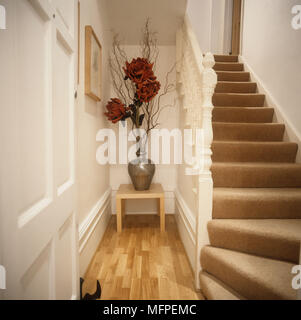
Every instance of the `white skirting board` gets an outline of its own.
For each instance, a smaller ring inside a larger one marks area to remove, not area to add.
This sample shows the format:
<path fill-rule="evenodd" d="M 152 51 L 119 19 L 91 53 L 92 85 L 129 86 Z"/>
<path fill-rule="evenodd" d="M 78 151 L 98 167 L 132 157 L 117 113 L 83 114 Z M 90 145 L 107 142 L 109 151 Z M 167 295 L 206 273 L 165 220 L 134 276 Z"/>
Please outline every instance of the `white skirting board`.
<path fill-rule="evenodd" d="M 157 204 L 155 199 L 136 199 L 132 200 L 127 200 L 125 210 L 127 215 L 136 214 L 157 214 Z M 174 192 L 172 191 L 165 191 L 165 210 L 166 214 L 174 214 L 175 212 L 175 203 Z M 116 214 L 116 194 L 117 190 L 113 190 L 112 193 L 111 198 L 112 214 Z"/>
<path fill-rule="evenodd" d="M 187 255 L 192 268 L 195 272 L 196 248 L 196 224 L 195 217 L 189 208 L 184 199 L 177 189 L 175 192 L 175 200 L 176 220 L 178 228 L 179 233 Z"/>
<path fill-rule="evenodd" d="M 298 144 L 298 151 L 296 161 L 301 164 L 301 135 L 285 114 L 285 106 L 280 105 L 275 98 L 271 92 L 267 90 L 264 83 L 261 78 L 257 75 L 247 61 L 243 56 L 239 56 L 239 61 L 243 63 L 245 67 L 245 71 L 250 72 L 251 80 L 257 82 L 258 88 L 259 93 L 266 95 L 266 106 L 274 108 L 275 111 L 274 120 L 276 122 L 285 124 L 286 129 L 285 132 L 284 140 L 290 142 L 294 142 Z"/>
<path fill-rule="evenodd" d="M 79 225 L 79 262 L 80 276 L 83 277 L 86 272 L 89 265 L 94 255 L 101 240 L 108 225 L 111 215 L 111 188 L 109 188 L 97 202 L 83 222 Z"/>

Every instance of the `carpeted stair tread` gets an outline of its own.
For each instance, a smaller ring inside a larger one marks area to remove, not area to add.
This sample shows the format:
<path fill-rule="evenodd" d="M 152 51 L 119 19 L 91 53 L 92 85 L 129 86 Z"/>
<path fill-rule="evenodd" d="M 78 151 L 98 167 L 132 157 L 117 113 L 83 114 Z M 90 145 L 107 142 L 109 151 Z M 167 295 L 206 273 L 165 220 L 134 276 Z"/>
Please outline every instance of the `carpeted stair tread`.
<path fill-rule="evenodd" d="M 204 247 L 201 252 L 202 273 L 200 275 L 200 282 L 206 299 L 223 299 L 230 300 L 242 297 L 249 299 L 297 299 L 296 291 L 292 289 L 291 282 L 294 276 L 291 272 L 294 265 L 299 263 L 301 231 L 301 164 L 295 164 L 298 147 L 296 143 L 283 142 L 285 128 L 285 124 L 273 123 L 274 109 L 266 106 L 265 95 L 258 93 L 257 83 L 252 82 L 250 73 L 245 71 L 237 56 L 215 55 L 215 65 L 218 81 L 213 98 L 213 128 L 212 159 L 213 163 L 211 168 L 214 187 L 213 194 L 212 220 L 208 224 L 208 230 L 211 246 Z"/>
<path fill-rule="evenodd" d="M 211 169 L 214 183 L 214 187 L 246 188 L 288 188 L 292 187 L 294 188 L 301 187 L 301 164 L 279 163 L 233 163 L 235 162 L 227 163 L 220 163 L 214 162 Z"/>
<path fill-rule="evenodd" d="M 212 149 L 213 153 L 212 160 L 215 162 L 282 162 L 295 163 L 297 151 L 299 146 L 295 143 L 281 142 L 256 142 L 234 141 L 214 141 L 212 144 Z"/>
<path fill-rule="evenodd" d="M 240 93 L 214 93 L 212 100 L 214 106 L 226 106 L 253 107 L 261 107 L 264 105 L 265 99 L 265 94 L 253 93 L 244 94 Z"/>
<path fill-rule="evenodd" d="M 201 262 L 203 271 L 207 272 L 217 278 L 247 299 L 256 300 L 282 300 L 280 299 L 292 300 L 296 299 L 296 291 L 292 289 L 291 283 L 293 276 L 291 271 L 294 264 L 290 263 L 256 256 L 248 254 L 225 249 L 206 246 L 201 250 Z"/>
<path fill-rule="evenodd" d="M 215 91 L 217 93 L 256 93 L 257 86 L 256 82 L 237 82 L 223 81 L 219 81 L 216 86 Z"/>
<path fill-rule="evenodd" d="M 218 81 L 225 81 L 248 82 L 250 79 L 250 74 L 249 72 L 241 71 L 216 71 Z"/>
<path fill-rule="evenodd" d="M 224 220 L 219 219 L 217 220 L 211 220 L 208 224 L 208 228 L 210 243 L 213 246 L 252 254 L 269 258 L 283 260 L 298 264 L 299 260 L 301 233 L 301 219 L 259 219 L 248 220 L 244 219 L 240 220 L 236 219 L 233 220 L 229 219 Z"/>
<path fill-rule="evenodd" d="M 301 219 L 301 188 L 214 188 L 213 197 L 213 219 Z"/>
<path fill-rule="evenodd" d="M 285 127 L 283 124 L 273 123 L 233 123 L 213 122 L 213 130 L 214 140 L 219 141 L 282 141 L 285 129 Z"/>
<path fill-rule="evenodd" d="M 213 121 L 216 122 L 249 123 L 271 123 L 273 119 L 274 112 L 274 108 L 260 107 L 232 107 L 226 106 L 228 107 L 214 107 L 213 112 Z"/>
<path fill-rule="evenodd" d="M 229 287 L 214 277 L 205 272 L 201 272 L 200 275 L 200 280 L 201 290 L 204 295 L 205 295 L 207 300 L 246 300 L 241 296 L 235 292 Z"/>
<path fill-rule="evenodd" d="M 236 55 L 214 55 L 215 61 L 218 62 L 238 62 L 238 56 Z"/>
<path fill-rule="evenodd" d="M 244 71 L 244 64 L 237 62 L 216 62 L 213 68 L 214 70 L 219 71 Z"/>

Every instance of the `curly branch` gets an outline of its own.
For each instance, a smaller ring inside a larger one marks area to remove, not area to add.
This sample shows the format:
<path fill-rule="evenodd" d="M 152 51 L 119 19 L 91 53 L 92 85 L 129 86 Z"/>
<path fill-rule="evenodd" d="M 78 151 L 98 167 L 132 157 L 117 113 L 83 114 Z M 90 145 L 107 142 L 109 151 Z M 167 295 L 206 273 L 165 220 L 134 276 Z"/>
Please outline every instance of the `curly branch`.
<path fill-rule="evenodd" d="M 136 105 L 137 109 L 135 114 L 132 114 L 137 118 L 133 119 L 131 116 L 132 122 L 132 129 L 137 128 L 142 128 L 146 131 L 146 137 L 152 129 L 156 128 L 159 124 L 159 119 L 162 112 L 165 108 L 175 106 L 173 105 L 167 105 L 161 106 L 163 97 L 175 90 L 176 85 L 170 81 L 170 74 L 174 71 L 176 64 L 173 65 L 166 75 L 165 82 L 162 93 L 154 99 L 147 103 L 144 103 L 140 105 L 136 103 L 135 98 L 137 88 L 132 81 L 125 80 L 125 74 L 123 68 L 128 60 L 126 52 L 122 46 L 117 34 L 115 34 L 113 40 L 111 55 L 109 59 L 109 64 L 113 88 L 120 99 L 123 100 L 126 105 L 136 104 Z M 153 64 L 153 70 L 157 69 L 156 68 L 159 55 L 159 51 L 157 45 L 157 33 L 150 30 L 150 19 L 147 20 L 142 31 L 142 40 L 140 44 L 141 56 Z M 141 126 L 139 116 L 144 113 L 144 119 Z M 141 137 L 137 136 L 136 138 L 141 142 Z"/>

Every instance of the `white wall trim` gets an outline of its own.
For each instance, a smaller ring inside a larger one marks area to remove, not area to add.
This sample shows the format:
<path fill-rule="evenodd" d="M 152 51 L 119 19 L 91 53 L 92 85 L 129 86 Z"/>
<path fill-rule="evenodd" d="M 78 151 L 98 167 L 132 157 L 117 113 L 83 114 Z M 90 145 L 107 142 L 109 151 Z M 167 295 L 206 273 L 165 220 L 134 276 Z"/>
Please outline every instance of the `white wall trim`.
<path fill-rule="evenodd" d="M 195 251 L 196 243 L 196 221 L 194 216 L 192 212 L 187 205 L 184 199 L 178 189 L 176 188 L 175 193 L 176 221 L 178 226 L 178 230 L 183 244 L 190 263 L 193 270 L 195 273 L 195 263 L 196 255 L 195 257 L 196 249 Z"/>
<path fill-rule="evenodd" d="M 250 72 L 251 78 L 252 81 L 257 82 L 258 87 L 258 91 L 266 95 L 266 106 L 274 108 L 275 112 L 274 119 L 275 122 L 284 123 L 286 128 L 285 132 L 284 141 L 294 142 L 298 144 L 298 151 L 296 161 L 301 164 L 301 134 L 292 123 L 286 115 L 285 109 L 277 100 L 273 95 L 266 87 L 262 80 L 255 72 L 243 56 L 239 57 L 240 62 L 244 63 L 246 71 Z"/>
<path fill-rule="evenodd" d="M 196 232 L 196 221 L 195 217 L 193 213 L 188 206 L 178 189 L 176 189 L 175 192 L 175 199 L 177 207 L 178 207 L 181 218 L 183 221 L 191 239 L 195 244 Z"/>
<path fill-rule="evenodd" d="M 104 214 L 110 203 L 111 195 L 111 188 L 109 188 L 97 202 L 84 220 L 80 225 L 79 228 L 79 253 L 81 253 L 90 238 L 96 227 L 103 214 Z"/>

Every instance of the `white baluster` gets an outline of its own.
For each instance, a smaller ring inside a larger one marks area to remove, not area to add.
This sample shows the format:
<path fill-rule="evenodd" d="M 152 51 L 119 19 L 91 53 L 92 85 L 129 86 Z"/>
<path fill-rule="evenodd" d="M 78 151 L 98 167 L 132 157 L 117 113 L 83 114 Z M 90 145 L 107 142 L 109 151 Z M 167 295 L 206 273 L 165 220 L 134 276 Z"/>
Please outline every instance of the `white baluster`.
<path fill-rule="evenodd" d="M 195 158 L 195 162 L 186 168 L 186 173 L 195 174 L 192 178 L 194 187 L 192 191 L 196 194 L 196 200 L 195 207 L 197 208 L 196 217 L 195 262 L 194 266 L 195 276 L 195 285 L 199 289 L 200 256 L 201 248 L 209 243 L 207 229 L 207 223 L 212 217 L 213 183 L 210 170 L 212 165 L 211 154 L 212 156 L 211 145 L 213 140 L 212 119 L 212 98 L 217 81 L 217 76 L 213 69 L 215 62 L 212 53 L 207 53 L 204 58 L 195 35 L 192 29 L 187 17 L 181 29 L 177 34 L 177 60 L 180 59 L 177 63 L 177 77 L 179 85 L 178 88 L 178 93 L 182 103 L 182 110 L 186 110 L 185 118 L 185 124 L 193 130 L 193 143 Z M 196 133 L 200 128 L 202 131 L 202 139 L 200 140 Z"/>
<path fill-rule="evenodd" d="M 199 280 L 199 272 L 201 271 L 200 256 L 202 247 L 209 244 L 209 241 L 207 229 L 207 224 L 212 218 L 213 187 L 213 182 L 210 169 L 211 169 L 212 162 L 211 158 L 212 152 L 211 147 L 213 139 L 212 120 L 212 112 L 213 108 L 212 99 L 217 81 L 217 76 L 215 72 L 212 68 L 215 63 L 213 55 L 208 52 L 203 60 L 204 69 L 202 83 L 202 90 L 203 96 L 202 107 L 203 119 L 202 117 L 203 140 L 203 144 L 201 154 L 199 160 L 201 161 L 200 166 L 201 168 L 199 177 L 198 206 L 199 209 L 197 222 L 196 261 L 196 271 L 195 284 L 198 289 L 200 285 Z"/>

